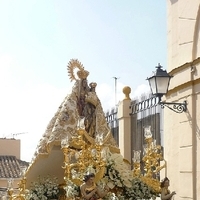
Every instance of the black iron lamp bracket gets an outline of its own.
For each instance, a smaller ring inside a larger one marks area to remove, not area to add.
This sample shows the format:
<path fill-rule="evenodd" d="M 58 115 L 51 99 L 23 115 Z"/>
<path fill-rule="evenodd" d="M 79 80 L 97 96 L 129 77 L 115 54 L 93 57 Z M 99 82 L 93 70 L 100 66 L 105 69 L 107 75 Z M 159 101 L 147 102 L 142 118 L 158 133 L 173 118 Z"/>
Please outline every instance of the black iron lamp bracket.
<path fill-rule="evenodd" d="M 166 107 L 173 111 L 177 113 L 182 113 L 187 111 L 187 102 L 185 101 L 182 103 L 176 103 L 164 102 L 160 101 L 159 103 L 162 109 L 165 107 Z"/>

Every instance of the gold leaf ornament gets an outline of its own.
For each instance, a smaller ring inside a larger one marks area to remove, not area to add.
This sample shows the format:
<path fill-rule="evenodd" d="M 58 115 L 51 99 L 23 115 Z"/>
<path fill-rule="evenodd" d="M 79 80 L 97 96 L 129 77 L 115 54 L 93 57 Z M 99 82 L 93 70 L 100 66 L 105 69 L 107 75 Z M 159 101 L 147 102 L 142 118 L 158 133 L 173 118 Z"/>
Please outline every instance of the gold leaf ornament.
<path fill-rule="evenodd" d="M 95 183 L 99 182 L 103 177 L 105 173 L 105 167 L 101 167 L 101 169 L 96 173 L 95 178 Z"/>
<path fill-rule="evenodd" d="M 84 79 L 87 78 L 88 74 L 89 76 L 89 72 L 85 70 L 84 69 L 84 68 L 81 62 L 77 59 L 71 59 L 69 62 L 67 67 L 68 73 L 69 76 L 71 81 L 76 80 L 77 80 L 76 76 L 75 76 L 74 71 L 77 67 L 77 70 L 78 68 L 77 75 L 80 79 Z"/>

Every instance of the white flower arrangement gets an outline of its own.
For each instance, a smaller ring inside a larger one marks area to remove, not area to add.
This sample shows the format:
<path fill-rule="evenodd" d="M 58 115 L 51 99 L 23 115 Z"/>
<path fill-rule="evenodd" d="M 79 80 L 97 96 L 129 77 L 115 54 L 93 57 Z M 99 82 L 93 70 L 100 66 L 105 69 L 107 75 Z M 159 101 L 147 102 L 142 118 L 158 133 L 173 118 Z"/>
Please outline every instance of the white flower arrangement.
<path fill-rule="evenodd" d="M 108 180 L 108 185 L 110 184 L 109 182 L 112 182 L 112 184 L 118 187 L 131 187 L 132 171 L 128 169 L 128 165 L 124 162 L 123 156 L 120 154 L 115 153 L 113 154 L 110 152 L 108 152 L 107 161 L 106 166 L 107 172 L 105 176 Z"/>
<path fill-rule="evenodd" d="M 67 179 L 67 184 L 64 188 L 66 192 L 66 196 L 67 198 L 71 198 L 78 197 L 80 194 L 80 190 L 79 186 L 75 185 L 72 181 L 68 180 Z"/>
<path fill-rule="evenodd" d="M 26 200 L 43 200 L 56 199 L 58 198 L 59 190 L 58 183 L 58 179 L 56 177 L 52 177 L 48 176 L 47 177 L 43 177 L 43 178 L 40 177 L 39 176 L 37 181 L 31 183 L 31 185 L 30 190 L 29 190 L 27 195 L 26 196 Z"/>
<path fill-rule="evenodd" d="M 131 199 L 130 198 L 133 200 L 142 199 L 149 199 L 153 198 L 157 196 L 151 189 L 148 185 L 141 181 L 141 179 L 137 178 L 133 178 L 132 181 L 132 186 L 130 188 L 126 188 L 124 191 L 124 197 L 125 195 L 127 199 Z"/>
<path fill-rule="evenodd" d="M 115 193 L 115 194 L 111 193 L 107 195 L 105 199 L 115 199 L 119 200 L 128 199 L 132 200 L 143 199 L 150 199 L 155 197 L 158 196 L 150 187 L 139 178 L 133 177 L 132 172 L 129 168 L 127 163 L 124 160 L 122 154 L 112 153 L 108 150 L 107 149 L 106 156 L 106 172 L 105 176 L 101 179 L 101 182 L 105 185 L 109 186 Z"/>

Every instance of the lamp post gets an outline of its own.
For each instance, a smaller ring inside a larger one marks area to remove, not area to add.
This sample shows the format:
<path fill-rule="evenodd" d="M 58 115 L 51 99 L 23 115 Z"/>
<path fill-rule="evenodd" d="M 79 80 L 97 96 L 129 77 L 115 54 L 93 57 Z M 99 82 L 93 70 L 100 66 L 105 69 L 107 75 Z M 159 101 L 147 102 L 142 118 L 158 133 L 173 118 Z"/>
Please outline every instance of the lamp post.
<path fill-rule="evenodd" d="M 177 113 L 181 113 L 186 111 L 187 109 L 187 104 L 185 100 L 183 103 L 164 102 L 163 103 L 161 99 L 163 95 L 167 94 L 170 81 L 172 77 L 165 71 L 167 70 L 163 70 L 161 65 L 159 63 L 157 67 L 157 69 L 153 76 L 152 76 L 146 79 L 149 81 L 150 88 L 153 95 L 158 98 L 158 104 L 162 105 L 161 106 L 161 108 L 167 107 Z"/>
<path fill-rule="evenodd" d="M 185 100 L 183 103 L 165 102 L 164 103 L 161 99 L 163 95 L 167 94 L 170 81 L 173 76 L 171 76 L 165 71 L 167 70 L 163 70 L 161 65 L 159 64 L 158 64 L 156 72 L 154 72 L 153 76 L 152 76 L 146 79 L 149 81 L 149 85 L 153 96 L 147 99 L 143 100 L 139 102 L 132 102 L 130 106 L 131 111 L 130 115 L 133 115 L 138 113 L 144 110 L 149 109 L 157 105 L 160 105 L 162 109 L 165 107 L 167 107 L 173 111 L 177 113 L 187 112 L 187 104 Z"/>
<path fill-rule="evenodd" d="M 159 63 L 158 66 L 156 66 L 157 69 L 153 76 L 152 76 L 146 79 L 149 81 L 149 84 L 152 94 L 158 97 L 159 98 L 159 102 L 161 101 L 161 97 L 167 93 L 168 91 L 168 86 L 169 88 L 170 79 L 173 77 L 169 75 L 166 71 L 167 70 L 162 70 L 162 67 Z"/>

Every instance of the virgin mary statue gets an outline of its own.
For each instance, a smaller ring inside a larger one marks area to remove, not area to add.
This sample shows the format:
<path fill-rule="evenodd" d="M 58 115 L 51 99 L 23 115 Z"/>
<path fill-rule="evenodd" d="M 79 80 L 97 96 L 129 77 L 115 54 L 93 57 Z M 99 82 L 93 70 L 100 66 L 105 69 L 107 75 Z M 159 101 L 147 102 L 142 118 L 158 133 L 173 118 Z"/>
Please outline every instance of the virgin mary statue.
<path fill-rule="evenodd" d="M 81 120 L 83 121 L 85 128 L 85 137 L 91 142 L 95 142 L 96 134 L 101 134 L 103 137 L 103 141 L 104 145 L 109 145 L 114 151 L 118 152 L 119 150 L 109 128 L 106 120 L 104 114 L 101 103 L 95 91 L 96 85 L 95 81 L 88 84 L 87 76 L 88 78 L 89 73 L 77 59 L 72 59 L 68 64 L 68 73 L 71 81 L 75 81 L 74 85 L 72 89 L 71 93 L 66 96 L 54 116 L 49 123 L 44 134 L 39 143 L 36 150 L 35 155 L 40 154 L 48 154 L 52 146 L 56 144 L 60 144 L 66 137 L 69 139 L 73 137 L 78 137 L 76 130 Z M 77 72 L 75 75 L 75 69 Z"/>
<path fill-rule="evenodd" d="M 114 194 L 114 197 L 109 197 L 106 199 L 113 199 L 116 194 L 124 199 L 149 199 L 157 193 L 137 178 L 133 177 L 133 173 L 130 167 L 130 163 L 123 158 L 113 137 L 111 131 L 105 118 L 101 103 L 95 91 L 97 84 L 94 82 L 88 83 L 88 77 L 89 73 L 77 59 L 72 59 L 68 64 L 67 69 L 71 81 L 75 81 L 70 94 L 66 96 L 53 117 L 50 121 L 42 137 L 39 142 L 32 160 L 29 167 L 26 172 L 26 188 L 31 190 L 32 183 L 39 177 L 44 177 L 49 175 L 57 177 L 59 185 L 66 190 L 66 194 L 60 196 L 59 200 L 66 197 L 72 198 L 71 194 L 72 188 L 76 188 L 77 184 L 81 189 L 81 194 L 77 194 L 78 199 L 82 195 L 85 199 L 89 199 L 88 194 L 93 199 L 93 193 L 98 193 L 98 196 L 103 197 L 97 191 L 96 183 L 104 189 L 111 191 L 105 195 Z M 92 193 L 87 194 L 86 189 L 90 186 L 96 186 Z M 158 188 L 160 184 L 157 180 Z M 139 190 L 138 194 L 134 191 Z M 91 176 L 85 176 L 89 173 Z M 84 179 L 81 177 L 88 177 Z M 33 191 L 35 195 L 35 188 Z"/>
<path fill-rule="evenodd" d="M 71 81 L 75 81 L 71 93 L 66 96 L 53 117 L 50 121 L 42 137 L 39 142 L 29 167 L 26 174 L 27 188 L 31 187 L 31 182 L 34 182 L 38 176 L 43 177 L 50 175 L 57 177 L 60 184 L 70 179 L 79 185 L 82 184 L 81 176 L 95 170 L 96 175 L 95 181 L 97 182 L 101 181 L 102 185 L 108 184 L 110 188 L 119 187 L 123 187 L 122 183 L 130 187 L 131 183 L 129 180 L 132 178 L 132 172 L 128 168 L 112 135 L 104 114 L 101 103 L 95 91 L 97 84 L 94 82 L 88 83 L 88 77 L 89 73 L 77 59 L 71 59 L 67 67 L 69 76 Z M 96 154 L 95 160 L 93 156 L 94 145 L 99 150 L 99 143 L 102 148 Z M 120 174 L 120 179 L 113 178 L 113 174 Z M 75 166 L 79 164 L 74 173 L 71 166 Z M 73 176 L 77 176 L 79 170 L 81 175 L 74 179 Z M 84 142 L 84 146 L 83 143 L 76 143 L 76 141 Z M 112 167 L 106 169 L 106 167 L 112 165 Z M 79 154 L 79 158 L 75 157 Z M 90 164 L 94 162 L 94 166 Z M 115 162 L 117 165 L 113 167 Z M 79 180 L 79 183 L 74 181 Z M 74 155 L 73 152 L 77 152 Z"/>

